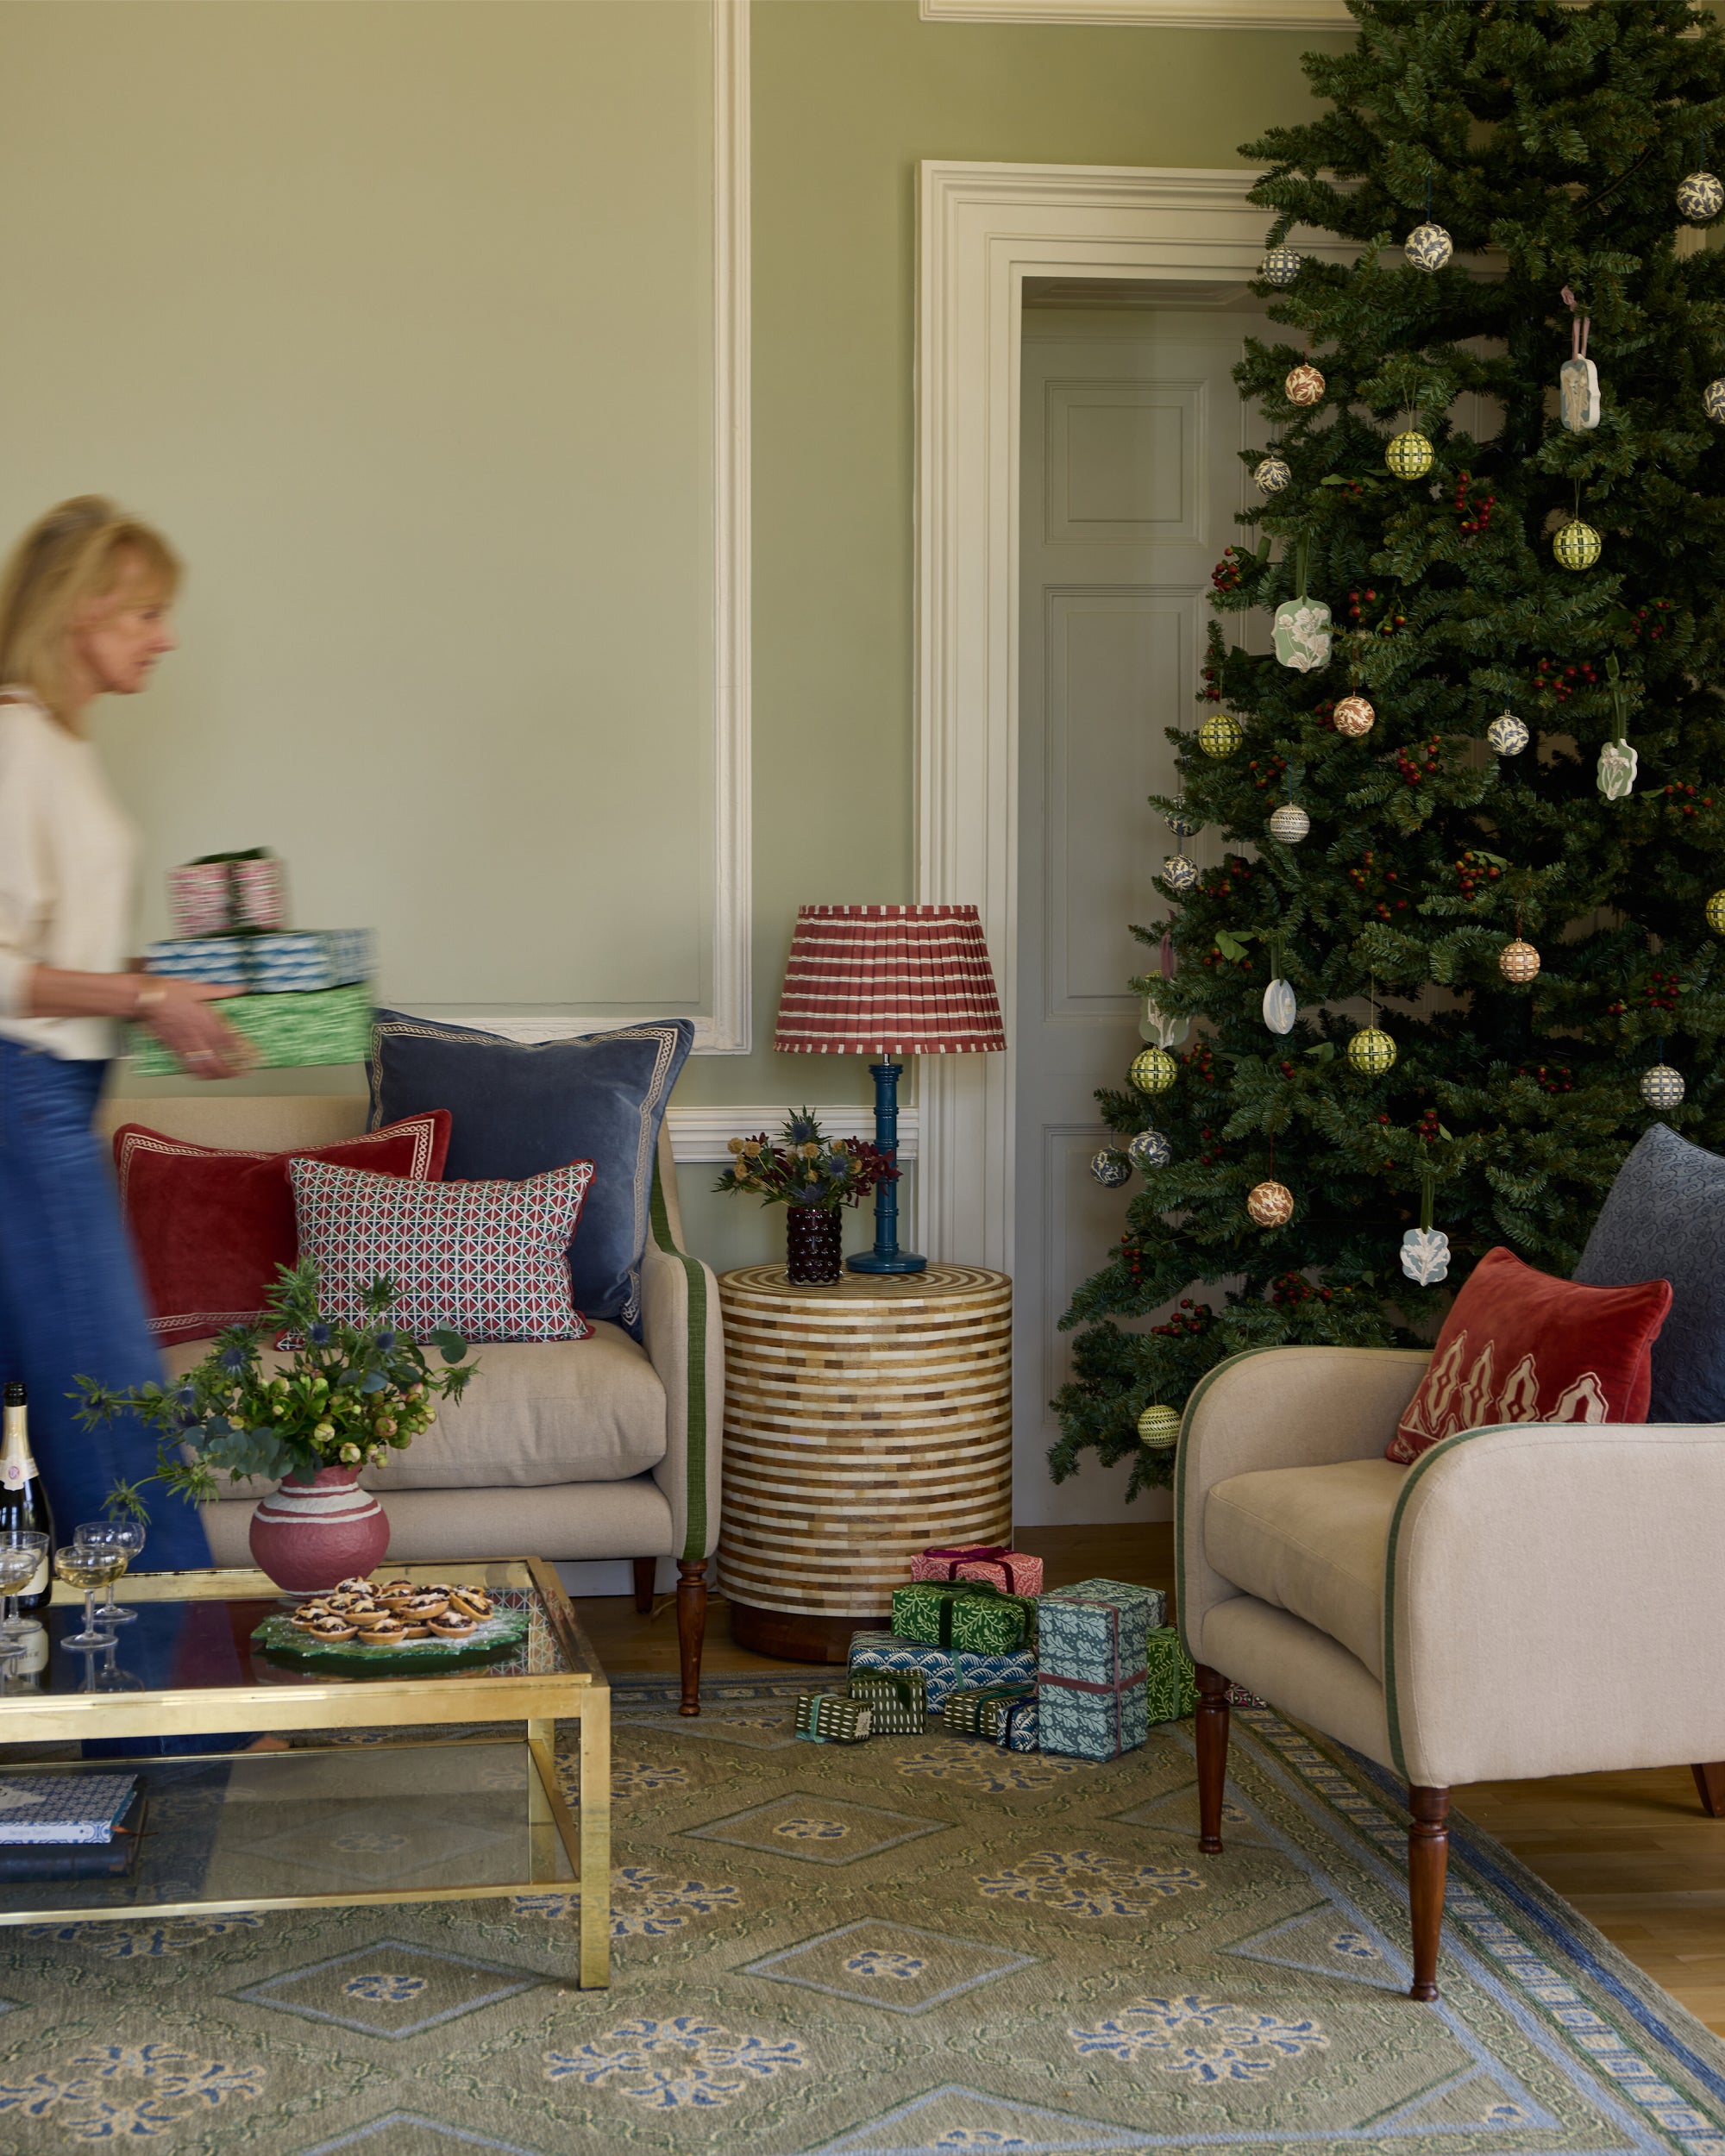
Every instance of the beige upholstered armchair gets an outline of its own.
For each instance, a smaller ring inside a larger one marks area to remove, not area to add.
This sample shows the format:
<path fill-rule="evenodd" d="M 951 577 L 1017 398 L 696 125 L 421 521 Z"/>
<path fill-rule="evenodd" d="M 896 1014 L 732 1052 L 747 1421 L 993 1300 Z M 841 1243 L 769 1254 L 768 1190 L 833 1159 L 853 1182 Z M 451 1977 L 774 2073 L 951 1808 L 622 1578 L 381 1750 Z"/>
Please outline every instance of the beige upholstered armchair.
<path fill-rule="evenodd" d="M 1195 1390 L 1186 1411 L 1176 1474 L 1176 1555 L 1180 1628 L 1199 1670 L 1198 1754 L 1201 1850 L 1219 1854 L 1231 1680 L 1288 1715 L 1364 1753 L 1408 1783 L 1413 1998 L 1435 1999 L 1451 1785 L 1486 1778 L 1520 1778 L 1725 1758 L 1725 1425 L 1507 1424 L 1461 1432 L 1402 1469 L 1382 1456 L 1427 1366 L 1422 1352 L 1308 1347 L 1256 1351 L 1224 1362 Z M 1715 1811 L 1725 1792 L 1725 1771 L 1697 1768 L 1703 1803 Z"/>

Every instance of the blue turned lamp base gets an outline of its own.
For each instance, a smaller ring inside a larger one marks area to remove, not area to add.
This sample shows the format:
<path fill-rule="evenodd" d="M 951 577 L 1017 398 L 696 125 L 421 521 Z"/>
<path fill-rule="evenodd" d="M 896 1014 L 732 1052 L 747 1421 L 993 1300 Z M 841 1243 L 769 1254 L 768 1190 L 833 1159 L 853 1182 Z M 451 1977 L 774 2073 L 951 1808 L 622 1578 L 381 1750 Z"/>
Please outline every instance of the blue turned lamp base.
<path fill-rule="evenodd" d="M 846 1259 L 847 1269 L 865 1275 L 908 1275 L 925 1270 L 927 1262 L 925 1257 L 899 1250 L 897 1237 L 897 1184 L 889 1182 L 877 1186 L 875 1198 L 875 1236 L 873 1249 Z M 883 1061 L 869 1067 L 875 1087 L 875 1144 L 878 1150 L 895 1158 L 897 1150 L 897 1085 L 902 1065 Z"/>

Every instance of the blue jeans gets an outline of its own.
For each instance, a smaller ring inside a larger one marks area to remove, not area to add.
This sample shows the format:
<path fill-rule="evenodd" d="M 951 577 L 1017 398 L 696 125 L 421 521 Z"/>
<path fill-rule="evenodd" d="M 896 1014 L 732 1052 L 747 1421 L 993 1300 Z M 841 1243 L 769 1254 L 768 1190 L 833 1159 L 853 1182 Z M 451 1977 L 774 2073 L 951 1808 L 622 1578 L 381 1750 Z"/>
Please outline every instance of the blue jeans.
<path fill-rule="evenodd" d="M 85 1375 L 121 1390 L 164 1376 L 108 1162 L 91 1125 L 107 1065 L 100 1062 L 65 1060 L 0 1037 L 0 1381 L 22 1380 L 28 1388 L 31 1440 L 61 1542 L 71 1542 L 78 1523 L 98 1519 L 116 1481 L 140 1482 L 156 1468 L 153 1436 L 131 1416 L 89 1432 L 74 1422 L 73 1380 Z M 159 1489 L 152 1490 L 144 1568 L 163 1570 L 205 1567 L 212 1560 L 197 1508 Z"/>

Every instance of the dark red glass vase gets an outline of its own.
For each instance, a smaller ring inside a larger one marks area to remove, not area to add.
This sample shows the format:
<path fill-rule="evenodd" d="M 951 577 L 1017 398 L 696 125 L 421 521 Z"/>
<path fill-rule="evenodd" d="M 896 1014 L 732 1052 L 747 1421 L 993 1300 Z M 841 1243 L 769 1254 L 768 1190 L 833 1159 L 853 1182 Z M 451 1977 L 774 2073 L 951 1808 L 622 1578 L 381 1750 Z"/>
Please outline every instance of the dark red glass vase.
<path fill-rule="evenodd" d="M 806 1206 L 791 1206 L 787 1208 L 787 1257 L 788 1282 L 803 1284 L 827 1284 L 838 1282 L 842 1275 L 842 1219 L 838 1209 Z"/>

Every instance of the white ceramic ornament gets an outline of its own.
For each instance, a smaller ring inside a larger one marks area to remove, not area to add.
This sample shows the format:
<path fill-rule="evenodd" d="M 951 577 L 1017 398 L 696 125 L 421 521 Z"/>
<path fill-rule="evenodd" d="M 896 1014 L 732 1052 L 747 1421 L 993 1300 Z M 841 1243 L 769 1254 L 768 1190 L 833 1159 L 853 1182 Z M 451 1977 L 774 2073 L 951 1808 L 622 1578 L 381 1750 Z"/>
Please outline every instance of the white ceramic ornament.
<path fill-rule="evenodd" d="M 1487 726 L 1486 739 L 1489 745 L 1498 755 L 1516 755 L 1527 749 L 1530 737 L 1529 730 L 1518 717 L 1507 710 Z"/>
<path fill-rule="evenodd" d="M 1264 281 L 1278 288 L 1285 288 L 1295 281 L 1304 259 L 1298 251 L 1283 243 L 1269 249 L 1264 258 L 1260 273 Z"/>
<path fill-rule="evenodd" d="M 1680 1105 L 1684 1096 L 1684 1083 L 1681 1075 L 1673 1068 L 1662 1062 L 1650 1068 L 1643 1074 L 1639 1087 L 1640 1097 L 1647 1106 L 1660 1112 L 1672 1110 Z"/>
<path fill-rule="evenodd" d="M 1725 423 L 1725 378 L 1716 378 L 1707 385 L 1703 392 L 1703 409 L 1709 420 L 1716 423 Z"/>
<path fill-rule="evenodd" d="M 1182 853 L 1165 857 L 1163 867 L 1163 878 L 1176 891 L 1187 891 L 1195 887 L 1199 879 L 1199 871 L 1196 863 Z"/>
<path fill-rule="evenodd" d="M 1281 456 L 1272 453 L 1261 460 L 1254 469 L 1254 479 L 1260 491 L 1270 496 L 1286 490 L 1292 481 L 1292 470 Z"/>
<path fill-rule="evenodd" d="M 1411 266 L 1428 273 L 1433 273 L 1446 266 L 1453 255 L 1453 244 L 1447 229 L 1435 223 L 1426 221 L 1411 230 L 1403 242 L 1405 257 Z"/>
<path fill-rule="evenodd" d="M 1680 181 L 1676 191 L 1677 204 L 1684 220 L 1693 223 L 1707 222 L 1716 217 L 1725 205 L 1725 186 L 1712 172 L 1702 171 L 1689 174 Z"/>
<path fill-rule="evenodd" d="M 1564 363 L 1559 371 L 1560 420 L 1564 429 L 1576 433 L 1597 428 L 1601 416 L 1600 392 L 1596 365 L 1590 359 L 1576 355 Z"/>
<path fill-rule="evenodd" d="M 1130 1179 L 1131 1165 L 1126 1155 L 1113 1148 L 1103 1148 L 1093 1156 L 1090 1164 L 1091 1176 L 1105 1188 L 1118 1188 Z"/>
<path fill-rule="evenodd" d="M 1275 613 L 1272 635 L 1276 655 L 1282 664 L 1302 673 L 1323 668 L 1330 661 L 1333 635 L 1331 610 L 1327 603 L 1303 596 L 1282 601 Z"/>
<path fill-rule="evenodd" d="M 1284 1037 L 1292 1030 L 1297 1018 L 1297 1000 L 1290 983 L 1285 978 L 1277 978 L 1268 983 L 1263 1000 L 1263 1015 L 1265 1025 L 1271 1032 Z"/>
<path fill-rule="evenodd" d="M 1628 797 L 1633 792 L 1638 768 L 1638 752 L 1625 741 L 1610 740 L 1601 749 L 1596 768 L 1596 787 L 1607 799 L 1619 800 Z"/>
<path fill-rule="evenodd" d="M 1310 820 L 1307 812 L 1297 803 L 1289 802 L 1282 805 L 1270 816 L 1268 827 L 1270 836 L 1286 844 L 1296 844 L 1307 837 L 1310 829 Z"/>
<path fill-rule="evenodd" d="M 1172 1159 L 1172 1145 L 1165 1134 L 1153 1128 L 1146 1128 L 1135 1135 L 1130 1142 L 1127 1150 L 1130 1161 L 1142 1173 L 1148 1173 L 1167 1165 Z"/>
<path fill-rule="evenodd" d="M 1400 1256 L 1402 1269 L 1411 1281 L 1422 1287 L 1437 1284 L 1446 1278 L 1451 1257 L 1447 1235 L 1440 1230 L 1415 1228 L 1404 1232 Z"/>

